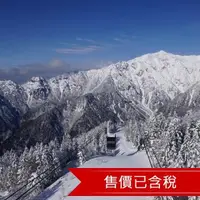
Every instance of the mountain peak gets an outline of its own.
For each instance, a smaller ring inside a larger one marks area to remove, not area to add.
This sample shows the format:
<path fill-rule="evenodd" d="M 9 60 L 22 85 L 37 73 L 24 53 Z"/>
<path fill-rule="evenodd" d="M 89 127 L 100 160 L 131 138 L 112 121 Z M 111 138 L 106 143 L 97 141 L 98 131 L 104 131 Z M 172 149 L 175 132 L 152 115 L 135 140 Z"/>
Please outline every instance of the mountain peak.
<path fill-rule="evenodd" d="M 170 54 L 166 52 L 167 51 L 161 50 L 156 53 L 161 54 Z"/>
<path fill-rule="evenodd" d="M 160 50 L 160 51 L 153 53 L 150 55 L 162 57 L 169 56 L 169 55 L 173 56 L 174 54 L 167 52 L 163 50 Z"/>
<path fill-rule="evenodd" d="M 38 77 L 40 76 L 36 77 L 33 77 L 31 78 L 31 82 L 40 82 L 47 81 L 42 77 Z"/>

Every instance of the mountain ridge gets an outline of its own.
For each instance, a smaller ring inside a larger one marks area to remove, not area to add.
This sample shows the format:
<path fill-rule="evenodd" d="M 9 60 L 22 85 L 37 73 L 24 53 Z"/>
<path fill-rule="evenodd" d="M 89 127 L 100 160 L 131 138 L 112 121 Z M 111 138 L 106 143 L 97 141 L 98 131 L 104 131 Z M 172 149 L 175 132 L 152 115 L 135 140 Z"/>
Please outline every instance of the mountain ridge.
<path fill-rule="evenodd" d="M 130 88 L 127 81 L 139 84 L 140 89 L 144 81 L 149 83 L 153 87 L 145 89 L 155 90 L 152 88 L 160 86 L 172 99 L 179 93 L 184 92 L 199 79 L 200 73 L 200 56 L 184 56 L 176 55 L 162 51 L 158 52 L 144 55 L 127 61 L 123 61 L 98 69 L 93 69 L 85 71 L 80 71 L 76 73 L 65 74 L 47 79 L 40 77 L 33 77 L 28 81 L 22 85 L 16 84 L 23 88 L 26 98 L 26 104 L 31 108 L 33 104 L 42 103 L 48 99 L 61 100 L 66 98 L 66 96 L 79 96 L 83 94 L 89 93 L 103 81 L 110 76 L 114 79 L 117 86 L 120 80 L 120 88 L 123 84 Z M 1 86 L 3 82 L 7 86 L 7 90 L 10 90 L 9 85 L 4 81 L 0 81 Z M 122 81 L 119 76 L 124 76 Z M 136 91 L 140 91 L 138 87 Z M 182 71 L 179 69 L 182 68 Z M 39 95 L 39 98 L 36 96 Z"/>
<path fill-rule="evenodd" d="M 200 56 L 179 56 L 162 51 L 151 54 L 147 54 L 128 61 L 123 61 L 98 69 L 94 69 L 73 73 L 65 74 L 47 79 L 40 77 L 33 77 L 25 83 L 20 85 L 10 81 L 0 81 L 0 94 L 7 99 L 12 106 L 19 112 L 20 128 L 16 131 L 17 137 L 21 138 L 25 135 L 28 139 L 28 136 L 24 133 L 28 130 L 30 135 L 37 137 L 34 141 L 39 142 L 41 138 L 35 130 L 40 130 L 43 134 L 43 138 L 48 142 L 53 138 L 48 133 L 45 139 L 45 129 L 53 133 L 53 137 L 57 137 L 59 131 L 63 134 L 67 132 L 73 135 L 80 134 L 89 130 L 109 119 L 106 113 L 114 120 L 118 120 L 124 122 L 130 117 L 135 117 L 138 119 L 143 119 L 157 112 L 171 112 L 175 110 L 181 114 L 182 107 L 179 104 L 187 107 L 186 110 L 198 108 L 194 102 L 200 98 L 197 87 L 192 86 L 200 80 Z M 42 123 L 39 119 L 49 119 L 44 123 L 48 123 L 42 128 L 36 127 L 34 131 L 30 124 L 36 126 Z M 192 102 L 184 103 L 183 100 L 190 97 L 190 89 L 195 98 L 191 99 Z M 53 129 L 59 127 L 56 131 Z M 89 124 L 86 127 L 85 123 Z M 58 112 L 53 111 L 58 110 Z"/>

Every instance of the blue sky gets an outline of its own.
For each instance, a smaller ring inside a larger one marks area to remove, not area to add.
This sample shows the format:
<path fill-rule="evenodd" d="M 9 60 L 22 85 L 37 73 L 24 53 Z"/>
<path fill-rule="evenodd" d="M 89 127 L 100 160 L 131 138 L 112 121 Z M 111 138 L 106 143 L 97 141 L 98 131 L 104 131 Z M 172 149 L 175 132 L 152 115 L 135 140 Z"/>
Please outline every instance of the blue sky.
<path fill-rule="evenodd" d="M 86 68 L 103 63 L 125 60 L 147 53 L 162 50 L 174 53 L 187 54 L 200 54 L 200 4 L 199 0 L 171 0 L 167 1 L 157 0 L 110 0 L 106 1 L 94 0 L 58 0 L 54 1 L 24 0 L 1 0 L 0 5 L 0 68 L 22 67 L 27 65 L 36 66 L 33 64 L 40 63 L 47 65 L 52 62 L 59 65 L 69 64 L 73 66 L 77 65 L 81 68 Z"/>

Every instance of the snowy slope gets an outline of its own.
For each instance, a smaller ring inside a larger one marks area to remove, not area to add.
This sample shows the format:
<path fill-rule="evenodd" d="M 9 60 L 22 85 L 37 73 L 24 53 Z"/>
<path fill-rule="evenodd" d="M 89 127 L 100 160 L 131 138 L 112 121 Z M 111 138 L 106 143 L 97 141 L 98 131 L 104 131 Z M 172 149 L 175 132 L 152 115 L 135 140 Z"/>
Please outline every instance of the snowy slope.
<path fill-rule="evenodd" d="M 19 115 L 15 108 L 13 108 L 9 101 L 7 99 L 0 95 L 0 152 L 1 150 L 1 142 L 2 142 L 6 139 L 12 134 L 12 130 L 16 129 L 19 125 L 19 119 L 18 121 Z"/>
<path fill-rule="evenodd" d="M 0 79 L 0 95 L 4 96 L 11 104 L 11 105 L 17 109 L 20 113 L 21 114 L 25 113 L 28 109 L 28 106 L 26 104 L 26 93 L 23 87 L 17 84 L 12 81 L 9 80 L 5 81 L 1 81 Z"/>
<path fill-rule="evenodd" d="M 124 136 L 123 130 L 122 130 L 117 133 L 117 137 L 119 138 L 117 151 L 117 155 L 113 157 L 114 156 L 110 156 L 100 157 L 94 158 L 84 163 L 85 164 L 80 167 L 87 168 L 126 168 L 124 167 L 131 168 L 141 168 L 150 167 L 150 165 L 147 157 L 144 151 L 137 153 L 135 148 L 133 147 L 131 143 L 127 142 Z M 106 199 L 115 200 L 123 200 L 121 199 L 128 200 L 144 200 L 146 199 L 150 200 L 154 198 L 152 197 L 70 197 L 66 196 L 79 184 L 79 181 L 73 174 L 69 172 L 58 180 L 48 188 L 39 196 L 34 199 L 35 200 L 88 200 L 92 199 L 101 200 L 108 200 Z"/>

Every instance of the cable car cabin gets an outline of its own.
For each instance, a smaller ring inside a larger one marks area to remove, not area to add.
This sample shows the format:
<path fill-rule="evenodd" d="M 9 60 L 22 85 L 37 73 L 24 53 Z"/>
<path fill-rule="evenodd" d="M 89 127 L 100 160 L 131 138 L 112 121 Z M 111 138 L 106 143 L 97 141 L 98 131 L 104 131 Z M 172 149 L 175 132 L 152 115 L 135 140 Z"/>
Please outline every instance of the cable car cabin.
<path fill-rule="evenodd" d="M 113 137 L 111 137 L 107 136 L 107 149 L 113 150 L 116 149 L 116 135 Z"/>

